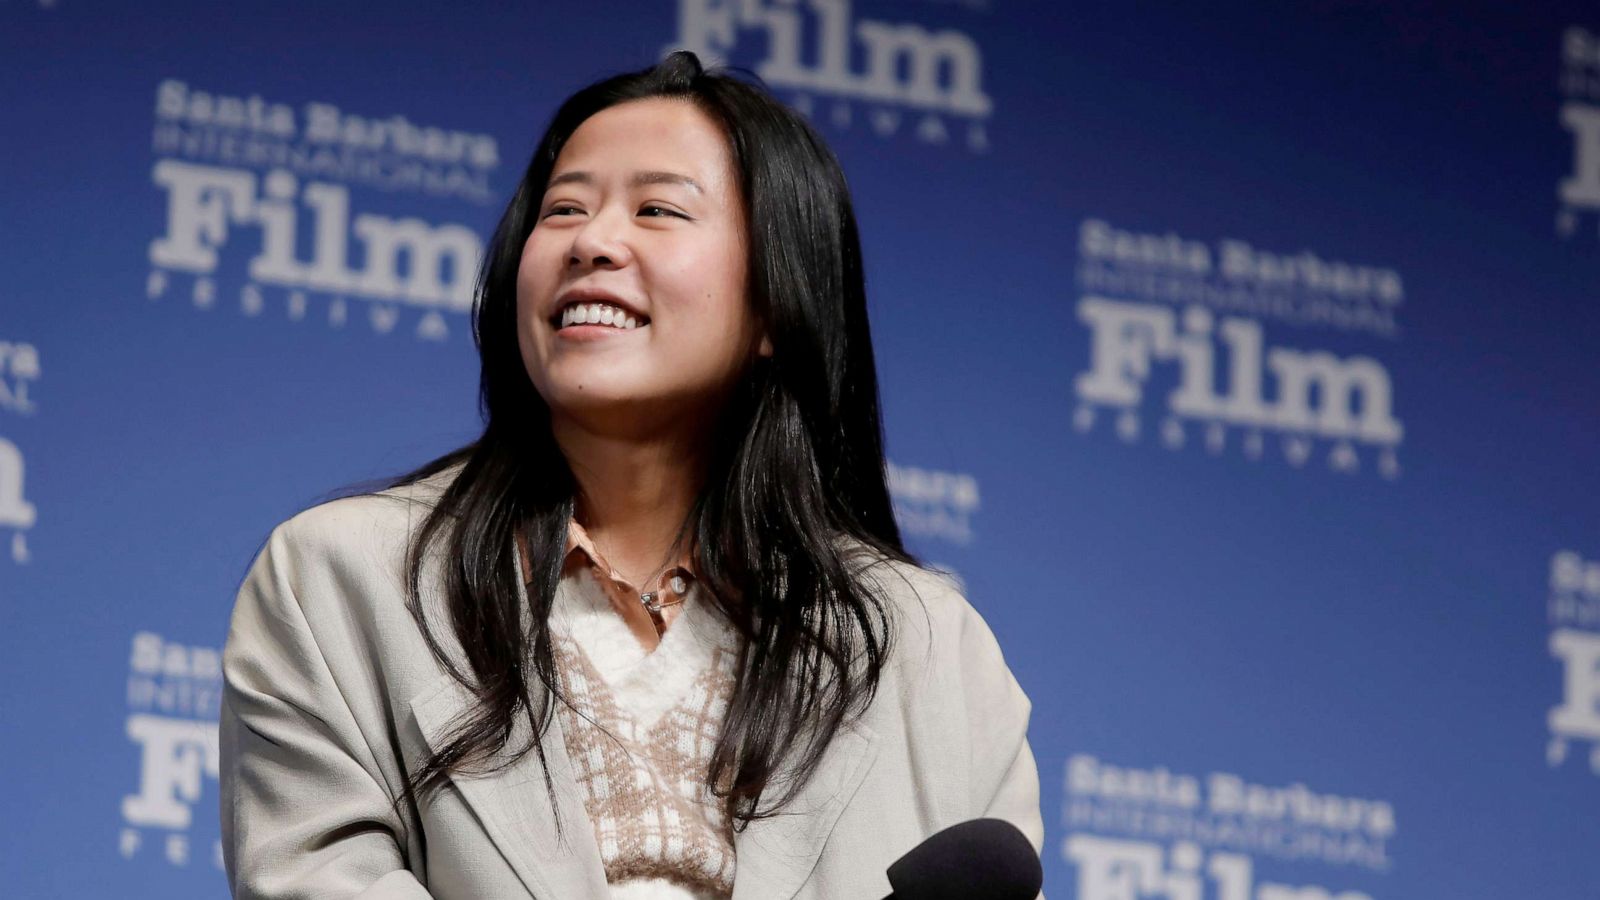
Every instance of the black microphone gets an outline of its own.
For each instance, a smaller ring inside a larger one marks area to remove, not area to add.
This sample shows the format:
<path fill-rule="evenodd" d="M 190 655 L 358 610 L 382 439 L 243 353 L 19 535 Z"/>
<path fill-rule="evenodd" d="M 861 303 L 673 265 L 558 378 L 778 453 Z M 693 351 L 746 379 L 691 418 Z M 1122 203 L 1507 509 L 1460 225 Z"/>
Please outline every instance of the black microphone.
<path fill-rule="evenodd" d="M 935 833 L 888 867 L 887 875 L 893 890 L 886 900 L 1033 900 L 1040 892 L 1043 877 L 1040 859 L 1026 836 L 1010 822 L 993 818 L 981 818 L 963 822 Z"/>

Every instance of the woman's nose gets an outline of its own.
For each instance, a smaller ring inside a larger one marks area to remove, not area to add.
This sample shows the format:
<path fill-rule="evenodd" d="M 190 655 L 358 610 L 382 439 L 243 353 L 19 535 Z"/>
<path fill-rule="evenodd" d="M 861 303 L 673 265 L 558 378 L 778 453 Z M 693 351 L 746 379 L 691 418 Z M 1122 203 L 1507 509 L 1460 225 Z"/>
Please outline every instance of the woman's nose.
<path fill-rule="evenodd" d="M 620 222 L 620 217 L 626 213 L 603 211 L 594 214 L 574 235 L 569 264 L 576 265 L 603 265 L 618 266 L 627 264 L 631 259 L 631 253 L 621 235 L 624 226 Z"/>

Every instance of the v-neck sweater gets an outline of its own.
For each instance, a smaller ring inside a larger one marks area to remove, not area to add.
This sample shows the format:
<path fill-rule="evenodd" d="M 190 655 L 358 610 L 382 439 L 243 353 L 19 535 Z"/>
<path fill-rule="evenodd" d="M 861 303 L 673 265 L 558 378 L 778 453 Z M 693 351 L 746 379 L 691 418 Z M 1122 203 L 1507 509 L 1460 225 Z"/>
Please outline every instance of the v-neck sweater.
<path fill-rule="evenodd" d="M 724 900 L 731 895 L 735 865 L 731 823 L 706 783 L 707 767 L 735 682 L 737 635 L 705 601 L 702 588 L 691 579 L 675 617 L 653 648 L 647 648 L 614 606 L 615 587 L 602 584 L 607 574 L 596 564 L 565 569 L 551 612 L 552 644 L 563 690 L 573 705 L 558 704 L 565 744 L 574 766 L 613 897 L 635 900 Z"/>

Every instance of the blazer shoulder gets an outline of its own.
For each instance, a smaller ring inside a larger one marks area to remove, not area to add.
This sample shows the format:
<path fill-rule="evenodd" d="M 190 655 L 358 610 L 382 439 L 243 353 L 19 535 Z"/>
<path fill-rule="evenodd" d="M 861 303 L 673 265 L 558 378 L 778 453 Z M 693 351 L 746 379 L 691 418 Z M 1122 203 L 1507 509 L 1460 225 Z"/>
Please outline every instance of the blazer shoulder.
<path fill-rule="evenodd" d="M 272 631 L 261 626 L 262 622 L 296 623 L 325 648 L 375 648 L 393 645 L 395 649 L 381 655 L 410 658 L 421 644 L 402 637 L 409 633 L 388 623 L 413 620 L 407 604 L 409 551 L 424 519 L 437 503 L 448 480 L 437 477 L 410 485 L 325 501 L 299 512 L 274 527 L 247 570 L 236 595 L 228 644 L 236 655 Z M 438 554 L 428 553 L 420 574 L 421 593 L 431 611 Z M 379 658 L 328 650 L 323 653 L 338 658 L 334 666 L 383 666 Z"/>
<path fill-rule="evenodd" d="M 331 499 L 305 509 L 275 525 L 257 552 L 242 582 L 240 597 L 284 609 L 283 604 L 293 602 L 306 618 L 394 615 L 400 608 L 395 598 L 405 595 L 410 551 L 425 519 L 438 503 L 455 472 L 447 470 L 412 484 Z M 422 577 L 426 583 L 436 574 L 436 553 L 425 556 Z"/>
<path fill-rule="evenodd" d="M 841 541 L 852 570 L 886 605 L 895 630 L 894 639 L 902 651 L 895 654 L 905 666 L 942 665 L 951 662 L 949 657 L 965 653 L 974 637 L 981 639 L 989 635 L 988 626 L 968 598 L 964 584 L 953 574 L 933 567 L 887 558 L 854 539 L 844 537 Z"/>
<path fill-rule="evenodd" d="M 437 505 L 461 467 L 455 466 L 413 483 L 370 492 L 340 497 L 316 504 L 297 513 L 275 526 L 270 541 L 281 540 L 302 552 L 338 554 L 390 548 L 395 539 L 412 535 Z"/>
<path fill-rule="evenodd" d="M 974 612 L 965 595 L 965 587 L 956 575 L 937 568 L 887 557 L 858 539 L 840 534 L 834 541 L 852 574 L 892 605 L 894 613 L 906 607 L 923 609 L 938 620 L 960 619 Z"/>

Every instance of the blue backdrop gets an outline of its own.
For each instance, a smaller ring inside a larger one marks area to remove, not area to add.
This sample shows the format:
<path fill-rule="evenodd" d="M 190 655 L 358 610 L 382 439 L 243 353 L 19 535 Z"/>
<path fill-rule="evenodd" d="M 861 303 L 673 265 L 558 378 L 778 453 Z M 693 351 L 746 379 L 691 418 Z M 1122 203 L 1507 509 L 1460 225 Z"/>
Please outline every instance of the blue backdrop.
<path fill-rule="evenodd" d="M 844 162 L 861 222 L 897 506 L 913 550 L 959 574 L 1030 697 L 1046 827 L 1046 891 L 1081 900 L 1378 900 L 1382 898 L 1594 897 L 1600 888 L 1600 557 L 1595 284 L 1600 273 L 1600 13 L 1589 3 L 1018 3 L 1001 0 L 682 0 L 651 3 L 144 4 L 0 3 L 0 600 L 7 806 L 0 879 L 8 896 L 222 897 L 216 805 L 217 658 L 238 580 L 271 525 L 347 483 L 406 469 L 474 435 L 476 370 L 465 311 L 470 268 L 555 104 L 579 85 L 686 47 L 758 72 L 781 98 L 807 113 Z"/>

